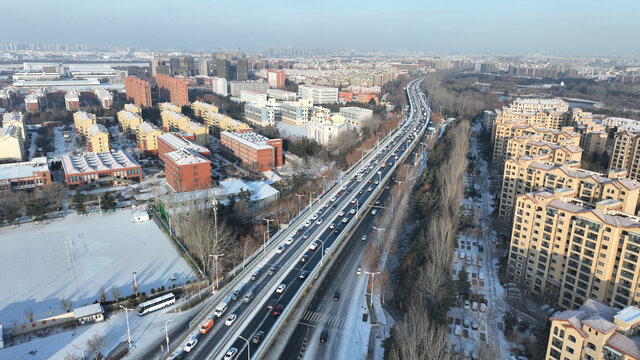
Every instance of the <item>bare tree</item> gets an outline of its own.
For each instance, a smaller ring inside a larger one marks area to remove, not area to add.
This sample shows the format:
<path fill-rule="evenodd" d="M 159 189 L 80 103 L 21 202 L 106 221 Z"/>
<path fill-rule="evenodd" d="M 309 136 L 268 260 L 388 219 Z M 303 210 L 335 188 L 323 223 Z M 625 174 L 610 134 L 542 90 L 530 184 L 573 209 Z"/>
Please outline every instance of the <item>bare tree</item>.
<path fill-rule="evenodd" d="M 115 302 L 116 302 L 116 305 L 119 305 L 120 297 L 120 292 L 118 288 L 116 287 L 114 287 L 111 289 L 111 293 L 113 297 Z"/>
<path fill-rule="evenodd" d="M 64 357 L 64 360 L 80 360 L 80 358 L 77 354 L 73 353 L 66 353 Z"/>
<path fill-rule="evenodd" d="M 34 320 L 34 314 L 33 309 L 29 308 L 28 308 L 24 310 L 24 312 L 25 316 L 29 322 L 33 322 Z"/>
<path fill-rule="evenodd" d="M 105 286 L 101 286 L 99 290 L 99 302 L 104 305 L 106 302 L 106 291 L 104 287 Z"/>
<path fill-rule="evenodd" d="M 97 333 L 96 332 L 93 336 L 86 341 L 86 345 L 90 356 L 96 359 L 102 359 L 102 352 L 106 347 L 107 343 L 105 337 Z"/>
<path fill-rule="evenodd" d="M 72 309 L 72 303 L 70 299 L 66 297 L 62 297 L 60 301 L 62 306 L 65 310 L 66 312 L 70 312 Z"/>

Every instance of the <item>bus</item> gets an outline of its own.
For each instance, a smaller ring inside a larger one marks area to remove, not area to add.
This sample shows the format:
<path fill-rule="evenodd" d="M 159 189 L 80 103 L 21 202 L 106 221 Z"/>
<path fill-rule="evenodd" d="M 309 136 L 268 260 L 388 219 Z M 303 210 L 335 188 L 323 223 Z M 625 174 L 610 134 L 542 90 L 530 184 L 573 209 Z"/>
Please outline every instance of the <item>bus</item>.
<path fill-rule="evenodd" d="M 175 297 L 173 293 L 169 293 L 164 295 L 150 300 L 145 302 L 138 305 L 138 315 L 142 316 L 146 314 L 174 304 L 175 304 Z"/>

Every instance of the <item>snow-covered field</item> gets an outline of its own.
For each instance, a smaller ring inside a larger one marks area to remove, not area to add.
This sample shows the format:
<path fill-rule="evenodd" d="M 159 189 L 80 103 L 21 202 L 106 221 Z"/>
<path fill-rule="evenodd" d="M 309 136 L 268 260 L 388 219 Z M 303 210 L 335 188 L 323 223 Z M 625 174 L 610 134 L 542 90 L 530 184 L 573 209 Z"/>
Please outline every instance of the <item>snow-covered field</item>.
<path fill-rule="evenodd" d="M 63 312 L 60 299 L 67 296 L 76 307 L 92 303 L 98 298 L 101 286 L 107 291 L 107 299 L 112 300 L 111 289 L 118 288 L 122 297 L 132 294 L 133 272 L 137 272 L 139 291 L 149 293 L 150 289 L 174 284 L 170 279 L 174 275 L 176 284 L 182 284 L 188 279 L 194 279 L 195 275 L 185 260 L 179 255 L 174 246 L 153 220 L 142 223 L 131 223 L 132 211 L 123 211 L 116 213 L 86 216 L 70 215 L 65 218 L 41 224 L 30 223 L 17 228 L 4 227 L 0 229 L 0 296 L 0 322 L 8 327 L 25 322 L 24 309 L 32 309 L 36 319 L 58 314 Z"/>
<path fill-rule="evenodd" d="M 302 125 L 298 126 L 292 125 L 287 124 L 281 121 L 276 122 L 277 127 L 282 136 L 287 137 L 307 137 L 308 133 L 308 129 L 307 125 Z"/>

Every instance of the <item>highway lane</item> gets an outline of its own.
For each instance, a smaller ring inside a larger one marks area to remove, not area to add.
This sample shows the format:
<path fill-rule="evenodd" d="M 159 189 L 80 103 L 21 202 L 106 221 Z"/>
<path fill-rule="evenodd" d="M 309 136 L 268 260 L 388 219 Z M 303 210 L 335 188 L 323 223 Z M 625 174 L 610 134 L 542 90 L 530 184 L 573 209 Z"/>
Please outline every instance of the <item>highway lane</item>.
<path fill-rule="evenodd" d="M 388 163 L 396 161 L 396 157 L 406 151 L 407 143 L 414 140 L 419 127 L 426 126 L 426 119 L 422 118 L 422 113 L 427 105 L 416 93 L 410 95 L 410 102 L 413 106 L 407 121 L 403 123 L 403 128 L 394 134 L 392 143 L 393 151 L 384 149 L 384 157 L 378 159 L 380 165 L 384 161 Z M 271 295 L 281 304 L 287 306 L 297 294 L 303 282 L 298 279 L 301 270 L 315 268 L 321 260 L 322 249 L 313 251 L 309 250 L 305 253 L 310 257 L 306 263 L 298 263 L 294 269 L 287 274 L 283 282 L 288 285 L 283 293 Z M 238 334 L 249 340 L 258 331 L 270 332 L 277 318 L 263 305 L 267 301 L 266 297 L 262 303 L 263 307 L 256 316 L 244 322 L 244 327 Z M 362 185 L 358 186 L 358 197 L 362 202 L 366 201 L 374 188 L 381 185 L 376 184 L 377 180 L 384 177 L 392 166 L 382 166 L 374 163 L 363 172 L 364 178 L 368 181 Z M 247 343 L 238 337 L 230 346 L 240 350 L 236 358 L 242 359 L 247 357 Z M 338 236 L 330 229 L 326 229 L 319 237 L 325 241 L 325 247 L 331 246 Z M 254 354 L 260 345 L 249 344 L 249 349 Z M 341 207 L 342 211 L 348 212 L 349 208 L 352 204 Z M 418 100 L 422 102 L 421 106 L 422 110 L 415 109 Z M 352 179 L 349 183 L 360 183 Z M 375 173 L 375 169 L 379 169 L 380 174 Z M 217 355 L 225 354 L 224 350 Z"/>

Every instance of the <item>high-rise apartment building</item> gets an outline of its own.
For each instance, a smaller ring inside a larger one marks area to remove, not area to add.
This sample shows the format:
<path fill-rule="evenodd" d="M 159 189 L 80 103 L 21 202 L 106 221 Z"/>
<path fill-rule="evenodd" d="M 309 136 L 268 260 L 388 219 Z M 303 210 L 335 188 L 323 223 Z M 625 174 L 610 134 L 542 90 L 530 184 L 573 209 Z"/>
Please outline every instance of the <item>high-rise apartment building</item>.
<path fill-rule="evenodd" d="M 283 88 L 285 85 L 285 74 L 284 70 L 268 70 L 267 73 L 267 80 L 272 88 Z"/>
<path fill-rule="evenodd" d="M 216 58 L 216 76 L 228 80 L 228 81 L 233 79 L 230 78 L 230 65 L 229 61 L 225 58 Z"/>
<path fill-rule="evenodd" d="M 245 58 L 239 58 L 237 61 L 237 80 L 241 81 L 245 81 L 248 80 L 248 60 Z"/>
<path fill-rule="evenodd" d="M 609 169 L 623 169 L 628 171 L 628 175 L 630 179 L 640 180 L 640 168 L 639 164 L 640 160 L 640 134 L 627 131 L 620 131 L 615 134 L 615 139 L 610 161 L 609 165 Z"/>
<path fill-rule="evenodd" d="M 150 84 L 146 81 L 137 78 L 133 76 L 127 76 L 125 79 L 125 87 L 126 95 L 127 99 L 131 101 L 135 104 L 139 106 L 146 107 L 151 107 L 152 105 L 151 89 Z"/>
<path fill-rule="evenodd" d="M 180 106 L 189 104 L 188 89 L 187 81 L 186 80 L 160 74 L 157 74 L 155 77 L 158 88 L 159 99 L 163 101 L 168 101 L 176 105 Z"/>
<path fill-rule="evenodd" d="M 549 141 L 542 140 L 540 133 L 535 135 L 514 137 L 508 140 L 507 144 L 506 159 L 522 156 L 536 156 L 541 155 L 546 157 L 550 161 L 559 164 L 572 164 L 576 163 L 580 164 L 583 150 L 578 146 L 574 145 L 569 141 L 560 140 L 558 143 Z"/>

